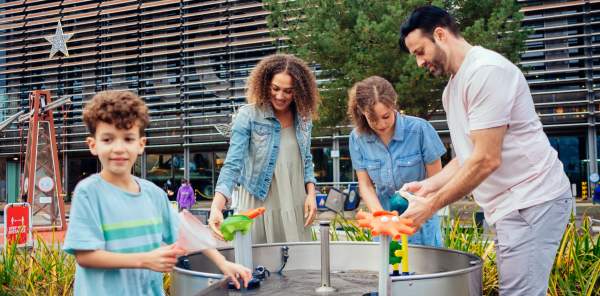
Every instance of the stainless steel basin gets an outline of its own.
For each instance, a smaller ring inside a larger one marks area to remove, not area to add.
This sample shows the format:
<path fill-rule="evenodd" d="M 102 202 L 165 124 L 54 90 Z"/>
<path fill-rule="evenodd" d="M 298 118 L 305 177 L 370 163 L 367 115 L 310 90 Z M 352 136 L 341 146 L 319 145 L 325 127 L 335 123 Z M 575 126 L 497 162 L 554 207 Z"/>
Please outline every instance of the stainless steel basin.
<path fill-rule="evenodd" d="M 413 276 L 392 276 L 390 290 L 392 295 L 410 296 L 415 295 L 445 295 L 449 296 L 482 295 L 482 262 L 477 256 L 453 250 L 411 245 L 409 249 L 409 271 L 414 272 Z M 254 265 L 262 265 L 271 271 L 271 276 L 264 281 L 260 288 L 242 294 L 247 295 L 316 295 L 315 288 L 319 287 L 320 255 L 320 242 L 292 243 L 255 245 L 252 250 Z M 377 277 L 380 259 L 380 247 L 378 243 L 362 242 L 332 242 L 330 246 L 330 257 L 332 286 L 339 290 L 333 295 L 361 295 L 366 292 L 377 290 Z M 203 292 L 210 290 L 217 295 L 240 295 L 240 292 L 226 289 L 221 282 L 222 276 L 216 266 L 201 253 L 189 255 L 189 270 L 177 265 L 171 275 L 171 295 L 179 296 L 188 295 L 210 295 Z M 283 264 L 282 246 L 289 246 L 289 256 L 281 277 L 275 273 Z M 220 250 L 228 260 L 234 261 L 232 247 Z"/>

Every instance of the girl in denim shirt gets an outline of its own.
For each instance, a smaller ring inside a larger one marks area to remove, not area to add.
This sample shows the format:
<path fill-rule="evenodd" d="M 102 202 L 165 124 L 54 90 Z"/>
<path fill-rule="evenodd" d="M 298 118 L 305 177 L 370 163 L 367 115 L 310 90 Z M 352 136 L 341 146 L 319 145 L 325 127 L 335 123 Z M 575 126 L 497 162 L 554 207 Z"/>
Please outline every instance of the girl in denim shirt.
<path fill-rule="evenodd" d="M 314 167 L 310 150 L 312 119 L 316 113 L 319 97 L 315 78 L 305 62 L 291 55 L 278 54 L 267 57 L 260 61 L 249 77 L 247 83 L 247 96 L 249 104 L 240 109 L 233 122 L 229 149 L 218 179 L 209 219 L 209 224 L 214 233 L 221 238 L 220 227 L 223 218 L 222 211 L 236 186 L 240 211 L 258 207 L 266 207 L 266 212 L 254 222 L 252 229 L 253 243 L 266 243 L 310 240 L 310 225 L 316 215 L 316 208 Z"/>
<path fill-rule="evenodd" d="M 352 162 L 357 175 L 360 194 L 370 211 L 391 210 L 390 197 L 406 183 L 422 180 L 439 172 L 442 167 L 440 158 L 446 151 L 439 137 L 431 125 L 423 119 L 402 115 L 396 110 L 397 95 L 392 85 L 386 79 L 376 76 L 372 76 L 355 84 L 349 92 L 348 113 L 356 127 L 350 135 L 349 145 Z M 442 241 L 439 216 L 435 215 L 423 225 L 420 230 L 408 239 L 410 243 L 441 247 Z"/>

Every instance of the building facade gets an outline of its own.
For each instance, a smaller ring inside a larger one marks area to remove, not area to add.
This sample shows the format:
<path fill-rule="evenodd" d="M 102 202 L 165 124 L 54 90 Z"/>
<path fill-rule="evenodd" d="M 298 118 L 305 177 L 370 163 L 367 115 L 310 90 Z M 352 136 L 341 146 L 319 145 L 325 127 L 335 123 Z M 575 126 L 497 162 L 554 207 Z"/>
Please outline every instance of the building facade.
<path fill-rule="evenodd" d="M 65 190 L 68 196 L 78 181 L 100 169 L 98 161 L 87 152 L 85 144 L 86 131 L 81 119 L 82 106 L 95 92 L 111 89 L 128 89 L 140 95 L 150 107 L 151 125 L 147 130 L 148 148 L 135 167 L 135 174 L 146 178 L 166 189 L 176 190 L 181 178 L 186 177 L 191 180 L 198 196 L 210 197 L 225 157 L 228 140 L 214 125 L 230 123 L 231 113 L 245 101 L 244 84 L 249 73 L 261 57 L 274 53 L 281 43 L 270 36 L 266 20 L 268 12 L 264 10 L 260 1 L 242 0 L 191 1 L 185 0 L 142 1 L 128 0 L 99 1 L 95 0 L 50 0 L 0 1 L 0 122 L 11 114 L 28 108 L 28 93 L 35 89 L 48 89 L 57 97 L 70 96 L 73 103 L 55 111 L 55 122 Z M 600 90 L 595 80 L 596 66 L 600 61 L 595 45 L 600 39 L 600 1 L 517 1 L 522 4 L 525 15 L 524 25 L 532 29 L 522 61 L 533 94 L 536 107 L 552 143 L 558 151 L 576 191 L 581 197 L 582 185 L 597 168 L 596 118 L 598 111 L 595 93 Z M 347 127 L 313 139 L 313 152 L 318 182 L 354 182 L 347 146 Z M 27 125 L 15 123 L 0 133 L 0 199 L 15 198 L 19 171 L 26 145 Z M 43 38 L 54 34 L 60 20 L 65 34 L 74 34 L 67 44 L 69 56 L 58 55 L 49 59 L 50 44 Z M 434 122 L 445 142 L 449 141 L 443 118 Z"/>
<path fill-rule="evenodd" d="M 595 185 L 589 183 L 590 177 L 597 173 L 598 150 L 597 119 L 599 114 L 600 88 L 600 1 L 584 0 L 580 1 L 520 1 L 524 15 L 523 26 L 532 30 L 526 42 L 526 49 L 522 54 L 521 65 L 525 71 L 531 90 L 535 105 L 551 143 L 558 152 L 577 196 L 585 196 Z"/>
<path fill-rule="evenodd" d="M 214 128 L 214 124 L 230 122 L 231 111 L 245 102 L 244 85 L 246 77 L 259 59 L 275 52 L 275 44 L 268 31 L 265 18 L 267 14 L 259 1 L 135 1 L 130 0 L 104 1 L 0 1 L 0 118 L 28 107 L 28 92 L 35 89 L 49 89 L 56 97 L 70 96 L 73 104 L 55 112 L 59 153 L 63 165 L 66 192 L 71 192 L 78 181 L 99 169 L 99 164 L 89 153 L 84 142 L 87 133 L 81 119 L 82 106 L 95 92 L 111 89 L 128 89 L 140 95 L 148 104 L 152 122 L 147 131 L 149 147 L 136 166 L 136 174 L 144 176 L 162 186 L 169 180 L 174 186 L 186 171 L 202 194 L 212 194 L 211 187 L 225 156 L 227 139 Z M 0 154 L 6 167 L 23 159 L 18 155 L 25 149 L 22 136 L 27 133 L 27 127 L 15 124 L 0 135 Z M 70 56 L 48 57 L 50 45 L 43 37 L 54 34 L 59 20 L 65 34 L 74 34 L 67 44 Z"/>

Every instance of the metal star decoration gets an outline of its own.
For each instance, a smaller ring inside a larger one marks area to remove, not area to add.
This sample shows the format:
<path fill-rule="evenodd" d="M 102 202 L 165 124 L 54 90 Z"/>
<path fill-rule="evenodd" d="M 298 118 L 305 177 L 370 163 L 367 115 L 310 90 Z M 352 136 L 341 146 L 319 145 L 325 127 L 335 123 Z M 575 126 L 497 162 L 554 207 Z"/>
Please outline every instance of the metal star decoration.
<path fill-rule="evenodd" d="M 64 34 L 62 29 L 62 25 L 60 21 L 58 21 L 58 26 L 57 26 L 55 34 L 51 36 L 46 36 L 45 39 L 53 45 L 51 49 L 49 58 L 51 58 L 59 51 L 63 53 L 67 58 L 69 55 L 66 43 L 74 34 Z"/>

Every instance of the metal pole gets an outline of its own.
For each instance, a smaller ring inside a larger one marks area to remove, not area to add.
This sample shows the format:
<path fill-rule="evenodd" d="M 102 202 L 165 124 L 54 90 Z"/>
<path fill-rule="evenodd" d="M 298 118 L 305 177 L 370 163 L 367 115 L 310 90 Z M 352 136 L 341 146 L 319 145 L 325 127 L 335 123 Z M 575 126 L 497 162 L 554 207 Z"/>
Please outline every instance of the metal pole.
<path fill-rule="evenodd" d="M 189 164 L 190 160 L 190 148 L 188 147 L 184 147 L 184 153 L 183 157 L 184 161 L 184 178 L 190 182 L 190 168 Z M 190 140 L 188 139 L 186 139 L 186 142 Z"/>
<path fill-rule="evenodd" d="M 63 155 L 62 176 L 61 176 L 63 180 L 62 181 L 63 183 L 62 190 L 65 194 L 65 196 L 69 194 L 69 189 L 68 184 L 69 180 L 68 175 L 69 177 L 68 159 L 68 155 L 67 153 L 63 153 Z M 62 197 L 62 192 L 58 194 L 61 195 L 61 199 Z"/>
<path fill-rule="evenodd" d="M 340 178 L 340 148 L 338 136 L 339 136 L 339 131 L 335 131 L 332 146 L 331 157 L 332 155 L 333 173 L 333 179 L 334 187 L 340 189 L 340 184 L 339 186 Z"/>
<path fill-rule="evenodd" d="M 251 270 L 254 270 L 253 264 L 252 251 L 252 244 L 251 233 L 249 230 L 245 235 L 240 231 L 235 232 L 235 237 L 233 243 L 235 258 L 235 262 L 248 268 Z"/>
<path fill-rule="evenodd" d="M 329 235 L 330 221 L 319 221 L 321 237 L 321 286 L 315 289 L 316 292 L 325 294 L 334 292 L 337 290 L 330 286 L 330 252 Z"/>
<path fill-rule="evenodd" d="M 390 296 L 390 288 L 389 265 L 389 255 L 390 237 L 385 235 L 380 236 L 381 263 L 380 268 L 379 277 L 378 296 Z"/>
<path fill-rule="evenodd" d="M 140 177 L 144 179 L 146 179 L 147 175 L 147 165 L 146 160 L 147 162 L 147 154 L 145 151 L 140 157 Z"/>
<path fill-rule="evenodd" d="M 587 171 L 587 176 L 583 181 L 589 182 L 587 188 L 588 192 L 587 196 L 591 198 L 593 194 L 593 190 L 596 184 L 592 184 L 589 181 L 591 175 L 598 173 L 597 154 L 597 139 L 595 109 L 595 103 L 594 101 L 595 97 L 593 80 L 594 74 L 592 69 L 593 63 L 591 59 L 593 54 L 592 49 L 592 36 L 593 30 L 590 21 L 590 15 L 591 9 L 590 4 L 586 2 L 583 8 L 585 12 L 584 16 L 584 31 L 585 35 L 584 42 L 585 45 L 584 52 L 588 59 L 585 59 L 585 64 L 588 69 L 586 72 L 587 79 L 586 83 L 588 104 L 588 123 L 589 125 L 587 129 L 587 159 L 589 159 Z"/>

